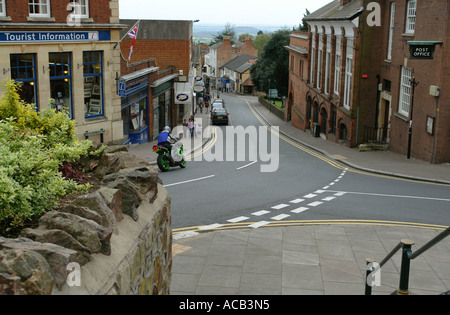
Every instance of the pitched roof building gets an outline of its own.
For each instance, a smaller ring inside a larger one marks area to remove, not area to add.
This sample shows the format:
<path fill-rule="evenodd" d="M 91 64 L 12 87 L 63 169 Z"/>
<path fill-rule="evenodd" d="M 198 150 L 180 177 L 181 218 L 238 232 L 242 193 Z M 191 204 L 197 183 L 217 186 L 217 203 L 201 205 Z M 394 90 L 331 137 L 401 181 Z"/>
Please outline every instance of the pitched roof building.
<path fill-rule="evenodd" d="M 223 41 L 217 43 L 209 47 L 209 52 L 205 57 L 206 75 L 209 79 L 212 84 L 216 88 L 220 86 L 220 69 L 223 65 L 231 60 L 237 56 L 244 54 L 256 57 L 258 56 L 258 51 L 253 45 L 253 39 L 248 39 L 243 42 L 239 42 L 233 45 L 231 44 L 231 40 L 229 36 L 224 36 Z"/>
<path fill-rule="evenodd" d="M 435 163 L 450 162 L 450 90 L 450 49 L 448 45 L 450 38 L 450 3 L 446 0 L 427 1 L 419 0 L 374 1 L 364 0 L 335 0 L 304 18 L 309 26 L 308 40 L 304 40 L 302 49 L 298 49 L 291 36 L 291 63 L 290 88 L 288 112 L 292 117 L 293 124 L 304 130 L 310 130 L 313 135 L 353 147 L 365 143 L 383 143 L 395 152 Z M 295 81 L 293 72 L 300 57 L 308 61 L 307 70 L 300 81 Z"/>

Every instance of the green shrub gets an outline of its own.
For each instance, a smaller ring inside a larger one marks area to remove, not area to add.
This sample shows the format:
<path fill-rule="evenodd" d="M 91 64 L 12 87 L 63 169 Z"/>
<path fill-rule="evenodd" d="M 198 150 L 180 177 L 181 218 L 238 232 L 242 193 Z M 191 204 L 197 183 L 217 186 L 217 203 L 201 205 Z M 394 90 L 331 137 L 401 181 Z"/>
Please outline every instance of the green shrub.
<path fill-rule="evenodd" d="M 90 185 L 79 185 L 73 181 L 64 179 L 58 169 L 66 161 L 76 161 L 82 156 L 87 154 L 92 145 L 91 141 L 78 141 L 75 130 L 75 122 L 66 117 L 65 113 L 58 113 L 53 110 L 47 110 L 37 113 L 32 106 L 22 102 L 17 92 L 19 87 L 14 81 L 9 81 L 4 84 L 4 94 L 0 103 L 0 235 L 13 234 L 54 207 L 57 203 L 58 199 L 71 192 L 88 189 Z"/>

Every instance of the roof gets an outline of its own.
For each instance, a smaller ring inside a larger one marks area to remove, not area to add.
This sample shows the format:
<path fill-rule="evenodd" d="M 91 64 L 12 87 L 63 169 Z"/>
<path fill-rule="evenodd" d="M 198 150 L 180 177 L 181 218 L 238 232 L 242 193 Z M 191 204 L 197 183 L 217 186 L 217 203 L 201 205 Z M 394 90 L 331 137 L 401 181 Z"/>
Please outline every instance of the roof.
<path fill-rule="evenodd" d="M 243 73 L 249 69 L 251 68 L 252 64 L 249 62 L 247 62 L 245 63 L 239 67 L 234 70 L 239 73 Z"/>
<path fill-rule="evenodd" d="M 234 58 L 228 62 L 224 64 L 221 68 L 225 68 L 229 69 L 233 71 L 237 71 L 238 68 L 239 70 L 243 66 L 247 63 L 251 66 L 250 61 L 251 60 L 257 59 L 257 57 L 248 55 L 247 54 L 243 54 Z"/>
<path fill-rule="evenodd" d="M 362 13 L 361 3 L 360 0 L 354 0 L 346 5 L 342 6 L 340 4 L 341 0 L 335 0 L 317 10 L 312 13 L 304 18 L 305 22 L 312 21 L 328 21 L 349 20 L 353 20 Z"/>

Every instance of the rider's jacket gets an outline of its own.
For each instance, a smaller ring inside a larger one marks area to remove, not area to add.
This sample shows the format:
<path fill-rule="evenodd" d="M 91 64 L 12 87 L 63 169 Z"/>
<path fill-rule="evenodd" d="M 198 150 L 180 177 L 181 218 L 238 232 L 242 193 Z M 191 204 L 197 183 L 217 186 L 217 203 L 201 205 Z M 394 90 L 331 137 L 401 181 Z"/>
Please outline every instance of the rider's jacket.
<path fill-rule="evenodd" d="M 171 139 L 170 138 L 169 132 L 164 130 L 165 131 L 162 131 L 158 137 L 158 144 L 162 143 L 167 142 Z"/>

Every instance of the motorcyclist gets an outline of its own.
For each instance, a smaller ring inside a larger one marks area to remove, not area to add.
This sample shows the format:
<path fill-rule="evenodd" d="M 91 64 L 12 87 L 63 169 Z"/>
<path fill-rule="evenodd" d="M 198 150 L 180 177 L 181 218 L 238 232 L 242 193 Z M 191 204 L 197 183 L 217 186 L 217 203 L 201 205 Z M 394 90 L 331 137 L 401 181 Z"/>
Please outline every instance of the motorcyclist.
<path fill-rule="evenodd" d="M 172 150 L 172 145 L 170 142 L 171 138 L 172 140 L 170 133 L 170 127 L 168 126 L 167 125 L 159 135 L 158 138 L 158 145 L 162 146 L 170 150 L 168 151 L 171 152 Z"/>

